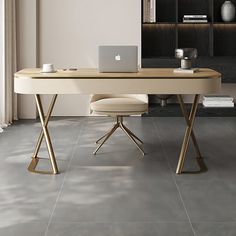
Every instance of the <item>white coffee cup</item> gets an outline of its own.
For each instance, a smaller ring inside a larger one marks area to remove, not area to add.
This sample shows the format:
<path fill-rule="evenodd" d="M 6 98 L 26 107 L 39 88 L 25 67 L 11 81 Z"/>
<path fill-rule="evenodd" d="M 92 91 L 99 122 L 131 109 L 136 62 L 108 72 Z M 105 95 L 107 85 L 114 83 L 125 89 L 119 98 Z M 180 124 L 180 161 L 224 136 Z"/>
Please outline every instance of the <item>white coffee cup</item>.
<path fill-rule="evenodd" d="M 54 69 L 54 65 L 52 64 L 43 64 L 43 67 L 42 72 L 47 73 L 54 72 L 55 70 Z"/>

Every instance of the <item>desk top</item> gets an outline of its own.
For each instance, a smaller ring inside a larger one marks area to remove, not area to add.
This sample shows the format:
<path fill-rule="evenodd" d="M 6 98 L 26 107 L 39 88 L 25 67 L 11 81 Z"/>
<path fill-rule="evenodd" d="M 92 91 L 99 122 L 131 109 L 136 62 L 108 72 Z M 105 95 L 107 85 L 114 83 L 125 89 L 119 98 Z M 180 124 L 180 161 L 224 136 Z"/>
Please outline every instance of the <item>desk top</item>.
<path fill-rule="evenodd" d="M 120 78 L 118 79 L 127 78 L 183 78 L 217 78 L 221 77 L 221 74 L 211 69 L 206 68 L 202 68 L 197 72 L 192 74 L 190 73 L 174 73 L 172 68 L 150 68 L 142 69 L 136 73 L 99 73 L 97 69 L 90 68 L 88 69 L 80 69 L 77 71 L 68 71 L 58 70 L 54 73 L 42 73 L 40 68 L 35 68 L 33 69 L 24 69 L 16 73 L 15 74 L 15 78 L 19 77 L 38 78 L 95 78 Z"/>
<path fill-rule="evenodd" d="M 15 73 L 14 86 L 14 92 L 22 94 L 109 94 L 113 93 L 120 94 L 213 94 L 219 92 L 221 85 L 221 74 L 211 69 L 204 68 L 194 74 L 178 73 L 174 73 L 172 68 L 155 68 L 151 69 L 142 69 L 137 73 L 100 73 L 95 69 L 80 69 L 77 71 L 65 71 L 59 70 L 55 73 L 41 73 L 41 69 L 25 69 Z"/>

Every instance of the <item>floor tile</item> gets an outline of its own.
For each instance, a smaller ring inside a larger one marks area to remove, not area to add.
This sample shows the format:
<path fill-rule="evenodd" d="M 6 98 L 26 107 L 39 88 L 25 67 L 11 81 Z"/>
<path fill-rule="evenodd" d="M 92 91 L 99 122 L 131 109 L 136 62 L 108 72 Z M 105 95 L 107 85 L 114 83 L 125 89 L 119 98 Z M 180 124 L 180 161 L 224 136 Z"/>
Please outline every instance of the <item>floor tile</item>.
<path fill-rule="evenodd" d="M 213 181 L 182 181 L 178 183 L 181 194 L 185 205 L 191 220 L 192 221 L 214 222 L 215 221 L 236 221 L 236 206 L 235 202 L 236 194 L 236 184 L 233 182 L 229 182 L 217 180 Z"/>
<path fill-rule="evenodd" d="M 3 236 L 26 236 L 30 235 L 39 236 L 44 236 L 45 231 L 47 226 L 47 223 L 33 221 L 21 220 L 20 222 L 18 221 L 0 221 L 0 235 Z"/>
<path fill-rule="evenodd" d="M 180 236 L 193 236 L 193 232 L 191 228 L 189 223 L 174 223 L 169 222 L 161 223 L 157 222 L 147 223 L 137 222 L 139 223 L 134 222 L 136 223 L 126 223 L 114 224 L 113 228 L 117 230 L 114 231 L 117 232 L 117 236 L 119 235 L 124 236 L 141 236 L 145 235 L 150 236 L 167 236 L 171 235 Z"/>
<path fill-rule="evenodd" d="M 180 236 L 193 236 L 192 231 L 188 223 L 159 223 L 153 222 L 151 223 L 135 222 L 133 223 L 74 223 L 54 223 L 50 225 L 49 230 L 47 236 L 65 236 L 63 235 L 72 236 L 115 236 L 167 236 L 171 235 Z"/>
<path fill-rule="evenodd" d="M 196 236 L 235 236 L 236 234 L 236 222 L 227 222 L 221 223 L 223 222 L 207 223 L 202 222 L 200 223 L 193 223 L 193 226 L 196 233 Z"/>
<path fill-rule="evenodd" d="M 156 235 L 159 236 L 167 236 L 171 235 L 180 236 L 194 236 L 192 229 L 189 223 L 170 223 L 166 222 L 168 223 L 164 223 L 156 224 L 155 226 L 157 233 Z"/>
<path fill-rule="evenodd" d="M 100 223 L 98 224 L 92 223 L 94 224 L 88 223 L 65 223 L 61 222 L 59 223 L 55 223 L 51 224 L 47 233 L 45 236 L 94 236 L 116 236 L 110 224 L 104 224 Z"/>
<path fill-rule="evenodd" d="M 68 175 L 65 182 L 53 216 L 53 221 L 91 221 L 95 222 L 100 221 L 108 222 L 125 221 L 188 221 L 182 203 L 179 198 L 178 192 L 172 179 L 166 180 L 158 179 L 158 170 L 154 176 L 154 172 L 145 177 L 136 173 L 136 169 L 132 167 L 122 166 L 118 167 L 114 166 L 100 167 L 88 167 L 79 168 Z"/>
<path fill-rule="evenodd" d="M 6 179 L 5 182 L 1 181 L 0 188 L 1 195 L 0 196 L 0 220 L 15 220 L 15 221 L 23 219 L 28 220 L 39 220 L 48 221 L 52 211 L 58 195 L 62 183 L 61 178 L 53 179 L 53 177 L 44 178 L 34 177 L 29 176 L 27 177 L 18 178 L 18 180 L 12 178 L 9 180 Z"/>

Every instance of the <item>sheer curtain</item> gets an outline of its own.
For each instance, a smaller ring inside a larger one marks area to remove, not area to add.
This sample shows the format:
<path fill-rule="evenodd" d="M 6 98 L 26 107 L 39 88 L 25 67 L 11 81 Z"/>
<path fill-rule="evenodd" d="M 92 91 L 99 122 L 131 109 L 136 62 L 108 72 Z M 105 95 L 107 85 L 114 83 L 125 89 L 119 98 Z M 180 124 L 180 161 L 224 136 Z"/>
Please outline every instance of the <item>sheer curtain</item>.
<path fill-rule="evenodd" d="M 1 64 L 2 68 L 1 69 L 1 94 L 0 92 L 1 99 L 0 122 L 2 126 L 6 126 L 12 123 L 14 119 L 17 119 L 17 97 L 14 93 L 14 74 L 16 70 L 16 9 L 15 0 L 1 0 L 1 17 L 3 21 L 1 29 L 1 35 L 2 41 L 1 45 L 2 49 L 1 56 L 2 63 Z"/>
<path fill-rule="evenodd" d="M 2 130 L 1 125 L 3 124 L 4 110 L 4 92 L 5 94 L 3 77 L 4 73 L 4 52 L 3 54 L 4 50 L 4 0 L 0 0 L 0 37 L 0 132 L 2 132 Z"/>

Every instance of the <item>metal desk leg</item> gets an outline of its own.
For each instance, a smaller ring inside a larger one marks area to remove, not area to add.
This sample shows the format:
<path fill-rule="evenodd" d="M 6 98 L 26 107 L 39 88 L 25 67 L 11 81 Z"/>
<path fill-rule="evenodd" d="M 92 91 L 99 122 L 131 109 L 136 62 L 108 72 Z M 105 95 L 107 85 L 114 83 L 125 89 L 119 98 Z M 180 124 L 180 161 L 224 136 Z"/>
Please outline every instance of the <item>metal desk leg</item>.
<path fill-rule="evenodd" d="M 182 95 L 177 95 L 177 96 L 180 106 L 182 113 L 188 126 L 190 126 L 190 117 L 188 117 L 188 113 L 184 104 L 183 98 Z M 192 129 L 191 136 L 195 149 L 196 153 L 198 157 L 201 157 L 201 154 L 197 141 L 193 130 Z"/>
<path fill-rule="evenodd" d="M 185 119 L 187 126 L 181 150 L 177 167 L 176 172 L 178 174 L 182 173 L 182 171 L 184 164 L 185 159 L 187 150 L 188 148 L 190 138 L 191 136 L 197 155 L 197 161 L 200 168 L 200 171 L 194 172 L 191 173 L 197 173 L 202 172 L 207 170 L 207 168 L 203 161 L 199 147 L 193 130 L 194 123 L 200 95 L 196 94 L 194 100 L 189 117 L 185 106 L 183 100 L 182 95 L 177 95 L 178 100 L 180 104 L 181 110 Z"/>
<path fill-rule="evenodd" d="M 35 94 L 36 103 L 42 127 L 42 129 L 33 155 L 32 160 L 28 168 L 29 171 L 31 172 L 43 174 L 57 174 L 59 173 L 56 160 L 51 141 L 49 133 L 47 126 L 53 109 L 58 95 L 54 95 L 50 104 L 46 117 L 44 117 L 44 113 L 40 97 L 41 96 L 37 94 L 36 96 Z M 41 158 L 38 157 L 38 153 L 42 143 L 43 138 L 45 138 L 47 148 L 49 155 L 50 160 L 52 167 L 53 171 L 46 171 L 36 170 L 36 167 L 38 163 Z"/>

